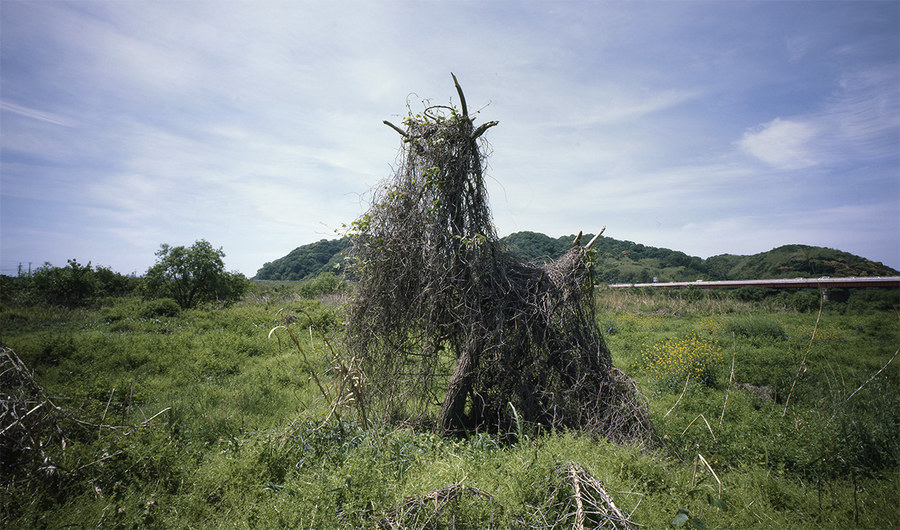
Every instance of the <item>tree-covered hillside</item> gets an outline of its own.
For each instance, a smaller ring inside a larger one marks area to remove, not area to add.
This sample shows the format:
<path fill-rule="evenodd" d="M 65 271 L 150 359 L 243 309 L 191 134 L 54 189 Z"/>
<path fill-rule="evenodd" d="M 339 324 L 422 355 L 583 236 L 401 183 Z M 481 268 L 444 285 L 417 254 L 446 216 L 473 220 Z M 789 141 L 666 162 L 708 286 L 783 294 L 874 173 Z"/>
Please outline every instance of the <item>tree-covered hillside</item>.
<path fill-rule="evenodd" d="M 601 236 L 593 245 L 598 257 L 595 267 L 595 273 L 600 281 L 609 283 L 622 282 L 650 282 L 655 277 L 662 281 L 688 281 L 698 279 L 708 274 L 701 258 L 689 256 L 682 252 L 662 248 L 650 247 L 629 241 L 623 241 Z M 532 232 L 518 232 L 501 239 L 510 251 L 525 259 L 542 262 L 555 259 L 571 248 L 575 235 L 568 235 L 553 239 L 543 234 Z M 583 234 L 581 244 L 585 244 L 593 238 L 594 234 Z"/>
<path fill-rule="evenodd" d="M 603 283 L 632 283 L 651 282 L 655 277 L 658 281 L 731 280 L 810 277 L 892 276 L 900 274 L 892 268 L 849 253 L 827 248 L 801 245 L 787 245 L 765 252 L 748 256 L 725 254 L 704 259 L 673 250 L 648 246 L 601 236 L 593 245 L 598 254 L 595 269 L 598 280 Z M 323 272 L 338 270 L 351 241 L 346 238 L 334 240 L 325 240 L 299 247 L 286 256 L 263 266 L 256 275 L 256 280 L 300 280 L 313 277 Z M 553 238 L 538 232 L 516 232 L 501 239 L 502 244 L 510 251 L 526 261 L 545 262 L 558 258 L 572 246 L 575 234 Z M 582 236 L 582 244 L 586 244 L 594 235 L 586 234 Z"/>
<path fill-rule="evenodd" d="M 331 240 L 323 239 L 315 243 L 300 246 L 283 257 L 264 264 L 258 271 L 254 280 L 275 280 L 298 281 L 313 277 L 323 272 L 339 270 L 342 264 L 344 252 L 350 245 L 350 240 L 346 238 Z"/>
<path fill-rule="evenodd" d="M 897 271 L 883 265 L 852 254 L 834 249 L 801 245 L 785 245 L 769 251 L 751 256 L 720 255 L 707 258 L 706 264 L 711 273 L 727 279 L 813 277 L 829 276 L 834 277 L 876 276 L 896 275 Z"/>

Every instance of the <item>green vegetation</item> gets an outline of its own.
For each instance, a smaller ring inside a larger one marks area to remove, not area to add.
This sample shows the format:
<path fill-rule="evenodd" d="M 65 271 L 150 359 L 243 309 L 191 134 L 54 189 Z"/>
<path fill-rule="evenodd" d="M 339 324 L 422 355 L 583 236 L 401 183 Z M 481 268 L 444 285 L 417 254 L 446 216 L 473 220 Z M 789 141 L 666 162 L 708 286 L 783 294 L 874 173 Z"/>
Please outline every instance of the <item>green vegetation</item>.
<path fill-rule="evenodd" d="M 4 306 L 30 306 L 38 304 L 68 308 L 95 307 L 112 298 L 140 295 L 147 300 L 157 300 L 156 305 L 162 308 L 173 303 L 184 309 L 196 307 L 206 303 L 227 304 L 242 300 L 249 286 L 248 280 L 240 273 L 225 271 L 223 259 L 225 255 L 221 248 L 215 249 L 206 240 L 200 240 L 190 247 L 162 245 L 156 255 L 158 260 L 143 277 L 125 276 L 102 266 L 81 265 L 74 259 L 68 260 L 67 267 L 55 267 L 48 262 L 32 273 L 12 277 L 0 275 L 0 303 Z M 341 282 L 324 278 L 317 281 L 334 285 Z"/>
<path fill-rule="evenodd" d="M 39 302 L 49 305 L 58 305 L 71 308 L 85 306 L 98 299 L 110 296 L 122 296 L 134 292 L 140 284 L 140 279 L 124 276 L 105 267 L 92 267 L 90 263 L 82 265 L 72 258 L 66 267 L 53 267 L 50 263 L 46 263 L 29 275 L 15 277 L 0 276 L 0 304 L 19 304 Z"/>
<path fill-rule="evenodd" d="M 766 252 L 752 256 L 723 255 L 710 257 L 706 262 L 710 275 L 723 279 L 813 277 L 829 276 L 834 277 L 883 276 L 897 275 L 897 271 L 878 263 L 839 250 L 801 245 L 785 245 Z"/>
<path fill-rule="evenodd" d="M 338 272 L 342 270 L 345 251 L 350 247 L 350 239 L 345 237 L 340 239 L 330 240 L 323 239 L 318 242 L 298 247 L 285 256 L 263 265 L 253 279 L 262 280 L 299 281 L 313 278 L 324 272 Z"/>
<path fill-rule="evenodd" d="M 222 249 L 214 249 L 210 243 L 202 239 L 190 247 L 179 246 L 173 247 L 163 244 L 157 254 L 157 261 L 146 273 L 144 287 L 149 295 L 156 298 L 169 297 L 173 299 L 184 309 L 192 308 L 204 302 L 217 301 L 228 303 L 241 299 L 248 286 L 246 278 L 241 273 L 230 273 L 225 271 L 223 259 L 225 255 Z"/>
<path fill-rule="evenodd" d="M 900 274 L 894 269 L 845 252 L 826 248 L 801 245 L 788 245 L 750 256 L 720 255 L 705 259 L 689 256 L 681 252 L 601 236 L 592 247 L 598 255 L 594 267 L 595 275 L 599 283 L 647 283 L 656 278 L 660 281 L 733 280 L 809 277 L 821 277 L 892 276 Z M 302 280 L 314 277 L 322 272 L 342 269 L 343 260 L 349 245 L 349 238 L 326 240 L 299 247 L 286 256 L 263 266 L 254 278 L 258 280 Z M 519 258 L 527 262 L 547 263 L 558 258 L 571 248 L 575 235 L 552 238 L 540 233 L 522 231 L 501 238 L 501 243 Z M 590 240 L 594 234 L 585 234 L 582 242 Z"/>
<path fill-rule="evenodd" d="M 3 345 L 19 355 L 37 388 L 4 357 L 0 392 L 4 405 L 0 438 L 0 525 L 8 527 L 372 527 L 393 523 L 421 527 L 430 516 L 437 526 L 516 528 L 574 524 L 570 475 L 583 471 L 581 487 L 597 480 L 632 522 L 651 528 L 680 527 L 886 528 L 900 525 L 897 507 L 900 448 L 900 374 L 895 357 L 900 340 L 900 323 L 894 311 L 855 311 L 853 302 L 828 302 L 804 312 L 768 299 L 748 300 L 706 292 L 599 291 L 598 323 L 617 366 L 634 377 L 647 397 L 658 440 L 655 447 L 618 446 L 571 432 L 548 432 L 541 426 L 519 422 L 507 437 L 474 433 L 457 438 L 376 423 L 363 431 L 346 402 L 333 411 L 311 378 L 314 372 L 329 393 L 341 379 L 325 337 L 338 354 L 343 315 L 332 279 L 322 279 L 314 300 L 299 293 L 314 284 L 255 283 L 242 302 L 226 307 L 183 309 L 171 299 L 145 300 L 132 296 L 96 300 L 85 309 L 3 299 L 0 314 Z M 270 329 L 289 322 L 302 351 L 282 332 Z M 692 377 L 695 351 L 701 351 L 703 377 Z M 647 368 L 664 360 L 672 369 L 659 373 Z M 47 396 L 60 410 L 45 405 L 25 415 Z"/>
<path fill-rule="evenodd" d="M 637 367 L 639 371 L 646 373 L 662 384 L 671 388 L 677 388 L 681 380 L 688 384 L 690 379 L 710 385 L 715 383 L 715 367 L 723 358 L 720 344 L 705 336 L 690 333 L 690 335 L 664 339 L 659 342 L 643 345 L 641 352 L 641 361 Z"/>

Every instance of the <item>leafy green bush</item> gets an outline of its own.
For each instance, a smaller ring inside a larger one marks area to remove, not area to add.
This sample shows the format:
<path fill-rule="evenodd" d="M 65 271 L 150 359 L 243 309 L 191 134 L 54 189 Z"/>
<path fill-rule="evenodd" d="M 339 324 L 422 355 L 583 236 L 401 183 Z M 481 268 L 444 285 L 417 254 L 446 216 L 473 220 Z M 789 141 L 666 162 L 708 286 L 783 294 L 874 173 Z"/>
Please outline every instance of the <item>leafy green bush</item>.
<path fill-rule="evenodd" d="M 183 246 L 171 247 L 167 244 L 163 244 L 157 254 L 157 262 L 146 272 L 144 288 L 148 296 L 172 298 L 184 309 L 192 308 L 204 302 L 219 301 L 227 304 L 239 300 L 247 290 L 249 282 L 241 273 L 225 272 L 223 259 L 225 255 L 222 249 L 214 249 L 210 243 L 201 239 L 188 248 Z"/>
<path fill-rule="evenodd" d="M 817 311 L 821 304 L 822 294 L 818 290 L 806 289 L 802 289 L 794 292 L 783 290 L 773 297 L 774 304 L 780 305 L 788 309 L 800 312 L 812 312 Z"/>
<path fill-rule="evenodd" d="M 854 314 L 896 310 L 900 304 L 900 290 L 894 288 L 890 289 L 855 289 L 851 291 L 850 296 L 847 302 L 847 312 Z"/>
<path fill-rule="evenodd" d="M 33 273 L 32 282 L 34 290 L 48 303 L 52 305 L 60 305 L 71 307 L 83 305 L 95 295 L 98 289 L 98 283 L 89 263 L 85 266 L 79 264 L 73 259 L 68 261 L 68 266 L 64 268 L 54 267 L 48 263 L 38 269 Z"/>
<path fill-rule="evenodd" d="M 176 300 L 169 298 L 163 298 L 155 300 L 147 301 L 141 307 L 139 315 L 143 318 L 168 317 L 176 316 L 182 309 Z"/>
<path fill-rule="evenodd" d="M 0 302 L 7 304 L 29 305 L 36 304 L 55 305 L 72 308 L 85 306 L 103 297 L 121 297 L 132 293 L 139 287 L 140 279 L 128 277 L 101 266 L 94 268 L 90 263 L 82 265 L 72 258 L 66 267 L 55 267 L 48 262 L 30 274 L 14 278 L 0 275 Z"/>

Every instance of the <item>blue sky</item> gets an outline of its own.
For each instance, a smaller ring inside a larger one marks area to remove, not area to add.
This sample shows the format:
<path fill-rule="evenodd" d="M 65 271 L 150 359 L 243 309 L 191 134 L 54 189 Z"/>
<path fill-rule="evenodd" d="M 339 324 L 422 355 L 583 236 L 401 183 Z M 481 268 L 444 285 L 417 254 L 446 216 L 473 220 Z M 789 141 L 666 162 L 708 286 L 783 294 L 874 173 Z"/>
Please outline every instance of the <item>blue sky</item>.
<path fill-rule="evenodd" d="M 14 274 L 19 263 L 66 265 L 67 258 L 141 275 L 153 263 L 160 244 L 188 245 L 202 238 L 223 249 L 227 268 L 253 276 L 261 266 L 300 245 L 331 237 L 367 209 L 370 189 L 389 177 L 400 145 L 399 136 L 381 123 L 384 118 L 398 123 L 425 98 L 439 104 L 458 103 L 449 72 L 457 75 L 478 121 L 500 120 L 486 135 L 494 151 L 488 166 L 489 193 L 499 235 L 530 229 L 557 236 L 607 227 L 606 235 L 701 256 L 758 253 L 790 242 L 838 248 L 900 269 L 900 3 L 895 1 L 809 2 L 394 1 L 365 2 L 111 1 L 1 1 L 0 6 L 0 273 Z"/>

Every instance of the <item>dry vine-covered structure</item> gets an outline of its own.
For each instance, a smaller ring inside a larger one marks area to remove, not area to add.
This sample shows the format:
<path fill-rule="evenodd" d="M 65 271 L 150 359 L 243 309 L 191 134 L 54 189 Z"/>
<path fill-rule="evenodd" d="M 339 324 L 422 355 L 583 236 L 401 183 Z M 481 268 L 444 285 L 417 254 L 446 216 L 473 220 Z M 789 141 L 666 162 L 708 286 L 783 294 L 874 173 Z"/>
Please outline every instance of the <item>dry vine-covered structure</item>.
<path fill-rule="evenodd" d="M 392 179 L 376 190 L 370 210 L 354 223 L 354 273 L 359 282 L 350 309 L 347 329 L 350 350 L 364 369 L 370 408 L 390 420 L 434 421 L 441 431 L 481 430 L 511 432 L 523 421 L 554 428 L 577 428 L 620 440 L 643 439 L 651 430 L 644 405 L 632 380 L 612 365 L 609 352 L 595 324 L 590 251 L 578 243 L 556 262 L 540 267 L 520 262 L 502 247 L 493 226 L 484 179 L 484 167 L 488 146 L 482 135 L 498 122 L 490 121 L 476 126 L 454 75 L 460 108 L 432 105 L 404 120 L 402 127 L 385 122 L 403 136 L 400 158 Z"/>

